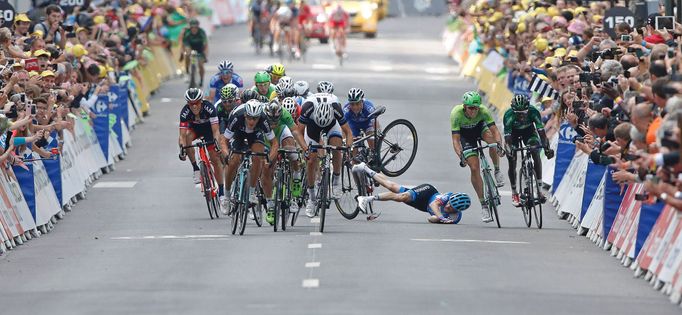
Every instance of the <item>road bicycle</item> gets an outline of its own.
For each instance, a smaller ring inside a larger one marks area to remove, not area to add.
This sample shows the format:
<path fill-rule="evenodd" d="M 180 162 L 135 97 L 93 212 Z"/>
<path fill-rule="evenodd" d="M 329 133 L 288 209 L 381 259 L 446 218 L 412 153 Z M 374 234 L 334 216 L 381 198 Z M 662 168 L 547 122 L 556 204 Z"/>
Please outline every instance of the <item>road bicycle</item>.
<path fill-rule="evenodd" d="M 288 222 L 288 218 L 290 214 L 290 210 L 294 200 L 291 189 L 292 177 L 291 163 L 299 161 L 293 161 L 288 157 L 293 154 L 300 155 L 300 150 L 283 149 L 279 149 L 278 152 L 279 157 L 276 163 L 275 170 L 275 186 L 274 196 L 275 210 L 275 221 L 272 229 L 276 232 L 280 229 L 285 232 Z M 300 208 L 297 207 L 297 213 Z"/>
<path fill-rule="evenodd" d="M 311 152 L 318 156 L 320 164 L 320 169 L 318 187 L 316 191 L 316 204 L 315 215 L 319 215 L 320 221 L 319 232 L 323 232 L 326 216 L 326 211 L 334 198 L 331 194 L 331 186 L 332 174 L 331 170 L 332 166 L 332 151 L 345 151 L 349 148 L 345 146 L 332 146 L 326 144 L 328 139 L 326 134 L 322 134 L 320 144 L 316 145 L 310 145 L 309 150 L 315 149 L 323 153 L 315 152 Z"/>
<path fill-rule="evenodd" d="M 334 37 L 332 41 L 332 48 L 339 61 L 339 66 L 343 66 L 343 62 L 345 53 L 343 50 L 341 43 L 342 38 L 341 33 L 341 32 L 337 30 Z"/>
<path fill-rule="evenodd" d="M 369 167 L 382 173 L 390 177 L 396 177 L 401 175 L 410 167 L 416 156 L 418 145 L 418 138 L 416 129 L 412 123 L 405 119 L 398 119 L 391 122 L 383 129 L 378 126 L 377 117 L 385 113 L 386 109 L 384 106 L 378 106 L 373 112 L 368 115 L 368 119 L 374 119 L 374 133 L 366 134 L 363 130 L 360 136 L 354 140 L 352 146 L 354 149 L 356 162 L 365 162 Z M 372 145 L 364 144 L 369 140 L 374 140 Z"/>
<path fill-rule="evenodd" d="M 200 186 L 202 195 L 205 199 L 209 214 L 211 219 L 218 218 L 218 213 L 219 203 L 217 193 L 218 193 L 217 184 L 213 167 L 210 161 L 208 151 L 208 147 L 215 144 L 214 140 L 210 141 L 206 141 L 202 138 L 193 141 L 191 145 L 182 147 L 183 149 L 194 148 L 198 148 L 195 152 L 195 156 L 198 156 L 198 161 L 200 172 Z"/>
<path fill-rule="evenodd" d="M 290 43 L 286 35 L 288 32 L 291 36 L 292 31 L 290 26 L 286 25 L 281 25 L 279 30 L 280 34 L 279 33 L 278 48 L 277 53 L 280 63 L 284 63 L 285 59 L 285 53 L 286 55 L 287 62 L 291 62 L 294 58 L 294 53 L 293 48 Z"/>
<path fill-rule="evenodd" d="M 355 218 L 361 211 L 368 215 L 367 219 L 370 220 L 378 217 L 378 213 L 375 214 L 371 205 L 367 211 L 363 211 L 358 205 L 357 200 L 357 196 L 368 196 L 372 194 L 375 182 L 364 174 L 357 174 L 352 172 L 353 160 L 350 154 L 350 150 L 343 151 L 343 163 L 340 176 L 342 194 L 335 202 L 337 209 L 344 218 L 351 220 Z"/>
<path fill-rule="evenodd" d="M 234 180 L 231 186 L 230 197 L 231 208 L 229 214 L 231 218 L 231 234 L 236 234 L 243 235 L 250 208 L 253 212 L 254 217 L 258 216 L 256 207 L 249 202 L 249 190 L 251 175 L 252 157 L 257 156 L 263 156 L 267 158 L 267 153 L 259 153 L 248 150 L 244 151 L 232 150 L 230 154 L 242 154 L 241 161 Z"/>
<path fill-rule="evenodd" d="M 522 160 L 519 175 L 520 200 L 525 223 L 526 223 L 527 227 L 531 227 L 533 214 L 535 216 L 536 225 L 540 230 L 542 227 L 542 202 L 540 196 L 539 197 L 541 186 L 536 177 L 534 162 L 532 155 L 532 152 L 536 151 L 543 147 L 539 145 L 533 145 L 531 146 L 523 146 L 519 148 L 512 148 L 512 152 L 521 152 Z"/>
<path fill-rule="evenodd" d="M 484 153 L 484 149 L 491 148 L 497 149 L 498 147 L 497 143 L 488 144 L 481 146 L 480 141 L 479 142 L 478 147 L 470 149 L 464 150 L 462 154 L 464 156 L 472 152 L 477 152 L 479 157 L 481 167 L 480 167 L 483 179 L 484 199 L 484 203 L 487 204 L 490 217 L 493 218 L 499 228 L 501 228 L 498 212 L 498 206 L 501 205 L 499 192 L 493 176 L 493 169 L 487 160 Z M 461 167 L 465 166 L 464 162 L 460 162 Z"/>

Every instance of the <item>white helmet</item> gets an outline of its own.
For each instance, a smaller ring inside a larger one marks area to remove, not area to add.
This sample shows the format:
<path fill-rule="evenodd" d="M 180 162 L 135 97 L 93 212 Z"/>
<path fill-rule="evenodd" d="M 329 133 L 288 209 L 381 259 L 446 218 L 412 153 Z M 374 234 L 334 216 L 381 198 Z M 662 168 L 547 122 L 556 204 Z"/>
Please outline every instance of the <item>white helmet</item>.
<path fill-rule="evenodd" d="M 277 85 L 281 85 L 281 86 L 284 90 L 288 90 L 293 88 L 293 81 L 291 77 L 288 76 L 284 76 L 280 78 L 277 84 Z"/>
<path fill-rule="evenodd" d="M 233 64 L 232 62 L 227 60 L 223 60 L 218 66 L 218 70 L 221 72 L 226 71 L 231 73 L 232 71 L 233 73 Z"/>
<path fill-rule="evenodd" d="M 309 86 L 308 82 L 302 80 L 300 81 L 295 82 L 294 86 L 294 90 L 295 90 L 297 96 L 307 96 L 307 95 L 309 92 Z"/>
<path fill-rule="evenodd" d="M 334 113 L 332 103 L 332 99 L 333 95 L 325 93 L 319 93 L 315 95 L 316 104 L 313 113 L 313 121 L 320 127 L 326 127 L 332 124 L 334 120 Z"/>
<path fill-rule="evenodd" d="M 200 100 L 203 98 L 203 92 L 201 89 L 195 88 L 191 88 L 187 90 L 186 89 L 185 98 L 187 102 L 190 102 Z"/>
<path fill-rule="evenodd" d="M 261 103 L 257 100 L 253 99 L 248 101 L 245 105 L 245 115 L 251 117 L 260 117 L 263 111 L 263 107 Z"/>
<path fill-rule="evenodd" d="M 296 112 L 296 106 L 297 104 L 293 97 L 287 97 L 282 100 L 282 108 L 286 110 L 294 117 Z"/>
<path fill-rule="evenodd" d="M 328 93 L 330 94 L 334 92 L 334 87 L 332 83 L 328 81 L 320 81 L 317 86 L 317 91 L 320 93 Z"/>

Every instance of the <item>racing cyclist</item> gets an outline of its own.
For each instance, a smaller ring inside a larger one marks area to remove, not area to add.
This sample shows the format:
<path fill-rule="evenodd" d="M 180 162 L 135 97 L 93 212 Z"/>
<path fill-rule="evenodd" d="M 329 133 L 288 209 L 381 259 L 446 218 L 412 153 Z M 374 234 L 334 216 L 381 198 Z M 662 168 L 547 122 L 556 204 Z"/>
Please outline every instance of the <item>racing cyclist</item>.
<path fill-rule="evenodd" d="M 301 113 L 301 107 L 293 98 L 289 97 L 288 97 L 282 100 L 282 108 L 290 113 L 290 114 L 294 120 L 294 122 L 298 125 L 299 118 Z"/>
<path fill-rule="evenodd" d="M 277 96 L 275 89 L 275 85 L 272 84 L 270 75 L 266 71 L 257 72 L 254 78 L 255 86 L 251 89 L 267 99 L 268 101 L 276 98 Z"/>
<path fill-rule="evenodd" d="M 370 101 L 365 99 L 364 91 L 358 88 L 351 88 L 348 93 L 348 103 L 344 105 L 344 115 L 348 123 L 354 137 L 361 137 L 361 130 L 369 134 L 373 134 L 375 118 L 370 119 L 368 116 L 375 110 L 373 103 Z M 370 137 L 367 141 L 370 148 L 374 147 L 374 139 Z"/>
<path fill-rule="evenodd" d="M 281 77 L 286 76 L 285 67 L 281 64 L 277 63 L 270 66 L 266 69 L 266 72 L 270 75 L 271 79 L 271 83 L 274 85 L 278 84 L 279 81 Z"/>
<path fill-rule="evenodd" d="M 327 81 L 319 81 L 317 87 L 317 92 L 320 93 L 324 93 L 333 94 L 334 90 L 334 86 L 331 82 Z"/>
<path fill-rule="evenodd" d="M 220 94 L 220 100 L 213 105 L 216 107 L 219 120 L 219 130 L 222 135 L 227 126 L 228 122 L 230 113 L 241 103 L 239 97 L 239 88 L 235 85 L 230 83 L 226 85 L 221 89 Z"/>
<path fill-rule="evenodd" d="M 344 137 L 350 142 L 352 138 L 352 133 L 346 121 L 341 107 L 336 96 L 326 93 L 317 93 L 307 99 L 302 106 L 302 110 L 299 120 L 298 130 L 304 134 L 305 144 L 311 144 L 315 145 L 319 144 L 322 132 L 327 134 L 328 144 L 334 146 L 342 146 Z M 319 167 L 319 163 L 306 163 L 306 180 L 309 194 L 309 198 L 306 208 L 306 215 L 312 218 L 315 214 L 315 187 L 314 183 Z M 335 150 L 333 153 L 332 195 L 339 196 L 341 187 L 339 181 L 341 169 L 341 152 Z M 308 152 L 308 146 L 304 145 L 302 149 Z"/>
<path fill-rule="evenodd" d="M 204 65 L 207 60 L 208 50 L 208 39 L 204 30 L 199 27 L 199 21 L 196 19 L 191 19 L 188 28 L 185 28 L 181 34 L 181 37 L 179 41 L 181 44 L 181 50 L 185 53 L 180 57 L 185 59 L 185 69 L 187 74 L 189 74 L 190 60 L 189 56 L 192 50 L 196 51 L 199 55 L 198 61 L 200 78 L 200 87 L 203 86 L 203 81 L 205 72 Z"/>
<path fill-rule="evenodd" d="M 337 7 L 330 13 L 329 18 L 330 34 L 330 38 L 332 38 L 332 42 L 336 44 L 334 40 L 338 35 L 339 39 L 339 47 L 335 47 L 337 52 L 344 52 L 345 56 L 346 40 L 346 28 L 348 23 L 349 17 L 348 13 L 343 9 L 340 3 L 337 3 Z"/>
<path fill-rule="evenodd" d="M 490 113 L 485 106 L 481 106 L 481 98 L 478 92 L 474 91 L 464 93 L 462 100 L 463 104 L 457 105 L 452 109 L 450 117 L 453 149 L 460 160 L 460 166 L 468 165 L 471 173 L 471 182 L 481 203 L 482 210 L 482 221 L 487 223 L 493 220 L 489 214 L 487 204 L 484 203 L 482 178 L 480 172 L 480 162 L 477 151 L 470 152 L 464 155 L 464 151 L 478 147 L 478 143 L 481 139 L 490 144 L 495 142 L 498 145 L 496 151 L 491 148 L 490 154 L 495 170 L 495 180 L 498 187 L 503 186 L 504 182 L 503 176 L 499 169 L 499 155 L 504 153 L 501 143 L 501 137 L 494 120 Z"/>
<path fill-rule="evenodd" d="M 227 159 L 227 176 L 226 181 L 227 189 L 229 192 L 241 160 L 242 154 L 233 151 L 251 151 L 255 153 L 265 153 L 265 139 L 271 142 L 271 150 L 269 154 L 270 161 L 275 161 L 279 146 L 279 142 L 271 128 L 263 112 L 263 104 L 256 100 L 251 100 L 246 103 L 241 105 L 234 110 L 230 116 L 226 129 L 220 139 L 220 145 L 224 152 L 228 152 L 228 141 L 231 155 L 224 154 L 222 159 Z M 249 185 L 249 202 L 253 204 L 258 202 L 255 192 L 258 179 L 263 164 L 263 160 L 261 156 L 254 156 L 251 170 L 249 176 L 250 180 Z M 225 209 L 227 213 L 231 210 Z"/>
<path fill-rule="evenodd" d="M 456 224 L 461 220 L 463 211 L 469 208 L 471 201 L 468 195 L 464 193 L 453 193 L 451 192 L 440 194 L 436 188 L 429 184 L 422 184 L 412 188 L 407 188 L 391 181 L 384 175 L 376 172 L 371 169 L 364 162 L 353 166 L 352 172 L 356 174 L 368 176 L 389 191 L 369 196 L 358 196 L 358 204 L 361 209 L 366 212 L 369 206 L 375 201 L 385 201 L 389 200 L 404 203 L 418 210 L 429 214 L 428 222 L 433 223 Z M 367 218 L 369 220 L 375 219 L 379 215 L 375 213 Z"/>
<path fill-rule="evenodd" d="M 299 105 L 303 103 L 303 99 L 304 100 L 311 95 L 310 91 L 309 90 L 309 85 L 307 81 L 299 80 L 301 81 L 296 81 L 294 84 L 294 89 L 296 96 L 295 95 L 295 100 Z"/>
<path fill-rule="evenodd" d="M 203 99 L 203 93 L 201 89 L 195 88 L 190 88 L 185 93 L 185 98 L 187 103 L 182 109 L 180 113 L 179 143 L 180 149 L 180 160 L 185 161 L 188 156 L 194 172 L 193 178 L 195 184 L 200 184 L 200 171 L 195 159 L 194 148 L 183 149 L 189 145 L 197 138 L 202 138 L 207 142 L 215 142 L 208 147 L 209 156 L 215 172 L 215 176 L 218 183 L 218 192 L 221 209 L 222 212 L 227 205 L 227 200 L 224 194 L 222 163 L 217 151 L 219 147 L 215 145 L 216 139 L 219 139 L 219 121 L 215 107 L 209 102 Z"/>
<path fill-rule="evenodd" d="M 280 147 L 292 150 L 296 148 L 296 142 L 303 148 L 305 145 L 305 141 L 300 131 L 296 127 L 294 121 L 289 112 L 283 109 L 277 100 L 272 100 L 269 104 L 265 106 L 264 111 L 269 123 L 275 134 L 275 138 L 279 139 Z M 272 225 L 275 217 L 274 208 L 274 201 L 272 200 L 274 171 L 275 162 L 274 160 L 264 168 L 260 178 L 267 201 L 266 221 Z M 298 162 L 299 154 L 290 154 L 289 157 L 293 174 L 292 184 L 291 188 L 292 196 L 297 197 L 301 195 L 301 168 Z M 266 146 L 270 147 L 270 143 L 266 141 Z M 293 209 L 290 209 L 291 212 L 297 212 Z"/>
<path fill-rule="evenodd" d="M 284 47 L 279 47 L 280 34 L 282 29 L 284 30 L 285 41 L 294 52 L 296 59 L 300 58 L 300 51 L 296 42 L 295 38 L 298 27 L 298 9 L 292 0 L 281 0 L 280 5 L 273 15 L 271 21 L 271 28 L 274 38 L 273 50 L 278 51 Z"/>
<path fill-rule="evenodd" d="M 505 141 L 507 148 L 507 157 L 509 164 L 508 174 L 512 191 L 512 202 L 515 207 L 519 207 L 521 203 L 516 184 L 516 160 L 517 154 L 511 150 L 521 145 L 520 138 L 525 145 L 532 146 L 541 144 L 544 150 L 546 156 L 549 160 L 554 156 L 554 152 L 549 148 L 549 142 L 546 135 L 539 110 L 532 106 L 529 106 L 529 100 L 526 95 L 516 94 L 511 103 L 511 107 L 505 112 L 503 118 Z M 535 175 L 538 182 L 542 181 L 542 164 L 538 150 L 533 150 L 532 155 L 535 171 Z M 538 191 L 540 202 L 545 203 L 546 199 L 540 190 Z"/>
<path fill-rule="evenodd" d="M 213 102 L 217 102 L 220 98 L 220 92 L 223 87 L 230 83 L 240 88 L 243 88 L 243 80 L 238 74 L 234 73 L 233 67 L 233 63 L 227 60 L 223 60 L 218 66 L 218 72 L 210 79 L 209 86 L 210 90 L 208 99 Z"/>

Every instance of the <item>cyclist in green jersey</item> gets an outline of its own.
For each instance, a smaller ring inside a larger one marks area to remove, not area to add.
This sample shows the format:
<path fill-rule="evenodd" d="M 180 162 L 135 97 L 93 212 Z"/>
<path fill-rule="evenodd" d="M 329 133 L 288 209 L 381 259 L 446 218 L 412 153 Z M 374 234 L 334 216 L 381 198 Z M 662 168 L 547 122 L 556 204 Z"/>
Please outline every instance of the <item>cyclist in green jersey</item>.
<path fill-rule="evenodd" d="M 282 148 L 294 150 L 297 142 L 302 147 L 305 142 L 303 136 L 297 128 L 293 119 L 290 113 L 282 108 L 278 100 L 272 100 L 269 104 L 265 105 L 264 112 L 272 129 Z M 267 201 L 267 206 L 266 221 L 270 224 L 274 224 L 274 203 L 272 199 L 273 191 L 273 182 L 275 161 L 271 161 L 271 163 L 264 168 L 261 174 L 260 178 Z M 291 154 L 289 158 L 291 162 L 291 168 L 293 172 L 293 176 L 291 190 L 293 197 L 299 197 L 302 189 L 301 168 L 299 161 L 299 154 Z M 269 141 L 266 141 L 266 146 L 269 147 Z M 292 207 L 291 212 L 297 212 Z"/>
<path fill-rule="evenodd" d="M 470 152 L 464 155 L 464 151 L 478 147 L 478 143 L 482 140 L 490 144 L 497 142 L 498 146 L 496 150 L 491 149 L 490 154 L 495 170 L 495 177 L 498 188 L 504 185 L 504 178 L 499 169 L 499 156 L 504 154 L 501 136 L 490 113 L 485 106 L 481 106 L 481 97 L 478 92 L 471 91 L 465 93 L 462 98 L 463 104 L 457 105 L 452 109 L 450 116 L 453 148 L 455 152 L 460 159 L 460 166 L 468 165 L 471 173 L 471 182 L 481 203 L 482 221 L 487 223 L 493 221 L 488 212 L 487 205 L 483 201 L 483 184 L 480 171 L 480 162 L 477 152 Z"/>
<path fill-rule="evenodd" d="M 205 74 L 204 65 L 207 59 L 208 51 L 208 40 L 205 31 L 199 27 L 199 23 L 197 19 L 192 19 L 189 24 L 189 28 L 184 29 L 181 35 L 181 48 L 184 52 L 185 66 L 186 73 L 189 73 L 190 60 L 189 55 L 192 50 L 195 50 L 199 55 L 198 61 L 199 65 L 200 81 L 200 86 L 203 86 L 204 72 Z"/>
<path fill-rule="evenodd" d="M 549 160 L 554 156 L 554 152 L 549 148 L 549 144 L 539 110 L 529 105 L 529 100 L 526 95 L 516 94 L 511 103 L 511 107 L 506 111 L 503 118 L 505 141 L 507 146 L 509 166 L 508 174 L 511 185 L 512 193 L 512 202 L 515 207 L 520 206 L 520 199 L 516 187 L 516 162 L 517 154 L 511 149 L 518 147 L 522 139 L 524 145 L 531 146 L 541 144 L 544 150 L 546 156 Z M 542 179 L 542 165 L 539 153 L 536 149 L 532 154 L 536 178 L 539 183 Z M 545 203 L 545 199 L 541 192 L 539 192 L 541 203 Z"/>
<path fill-rule="evenodd" d="M 271 84 L 270 80 L 271 80 L 270 74 L 264 71 L 260 71 L 255 74 L 254 80 L 256 85 L 250 89 L 254 91 L 270 100 L 276 99 L 277 95 L 275 91 L 275 85 Z"/>

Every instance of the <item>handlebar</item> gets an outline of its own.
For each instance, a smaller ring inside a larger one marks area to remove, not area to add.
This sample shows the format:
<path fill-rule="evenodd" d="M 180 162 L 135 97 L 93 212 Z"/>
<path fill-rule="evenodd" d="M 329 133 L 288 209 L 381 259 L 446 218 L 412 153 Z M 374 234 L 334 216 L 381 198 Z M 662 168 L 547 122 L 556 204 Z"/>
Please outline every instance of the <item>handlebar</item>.
<path fill-rule="evenodd" d="M 492 144 L 487 144 L 473 148 L 465 150 L 462 153 L 462 155 L 466 155 L 468 153 L 477 151 L 481 151 L 487 148 L 496 148 L 498 147 L 497 143 L 490 143 Z"/>
<path fill-rule="evenodd" d="M 308 146 L 310 152 L 310 149 L 319 149 L 330 150 L 345 151 L 349 149 L 349 147 L 345 146 L 340 146 L 322 145 L 316 145 L 312 144 Z"/>
<path fill-rule="evenodd" d="M 196 147 L 204 147 L 208 146 L 212 144 L 216 144 L 215 138 L 214 140 L 208 141 L 202 140 L 198 141 L 197 142 L 186 146 L 182 146 L 182 149 L 184 149 Z"/>
<path fill-rule="evenodd" d="M 254 152 L 250 150 L 243 151 L 235 150 L 231 150 L 230 153 L 233 154 L 240 154 L 250 156 L 260 156 L 265 157 L 267 162 L 269 163 L 270 161 L 269 156 L 269 152 Z"/>
<path fill-rule="evenodd" d="M 532 146 L 514 147 L 512 149 L 513 152 L 528 151 L 534 151 L 543 148 L 541 145 L 532 145 Z"/>

